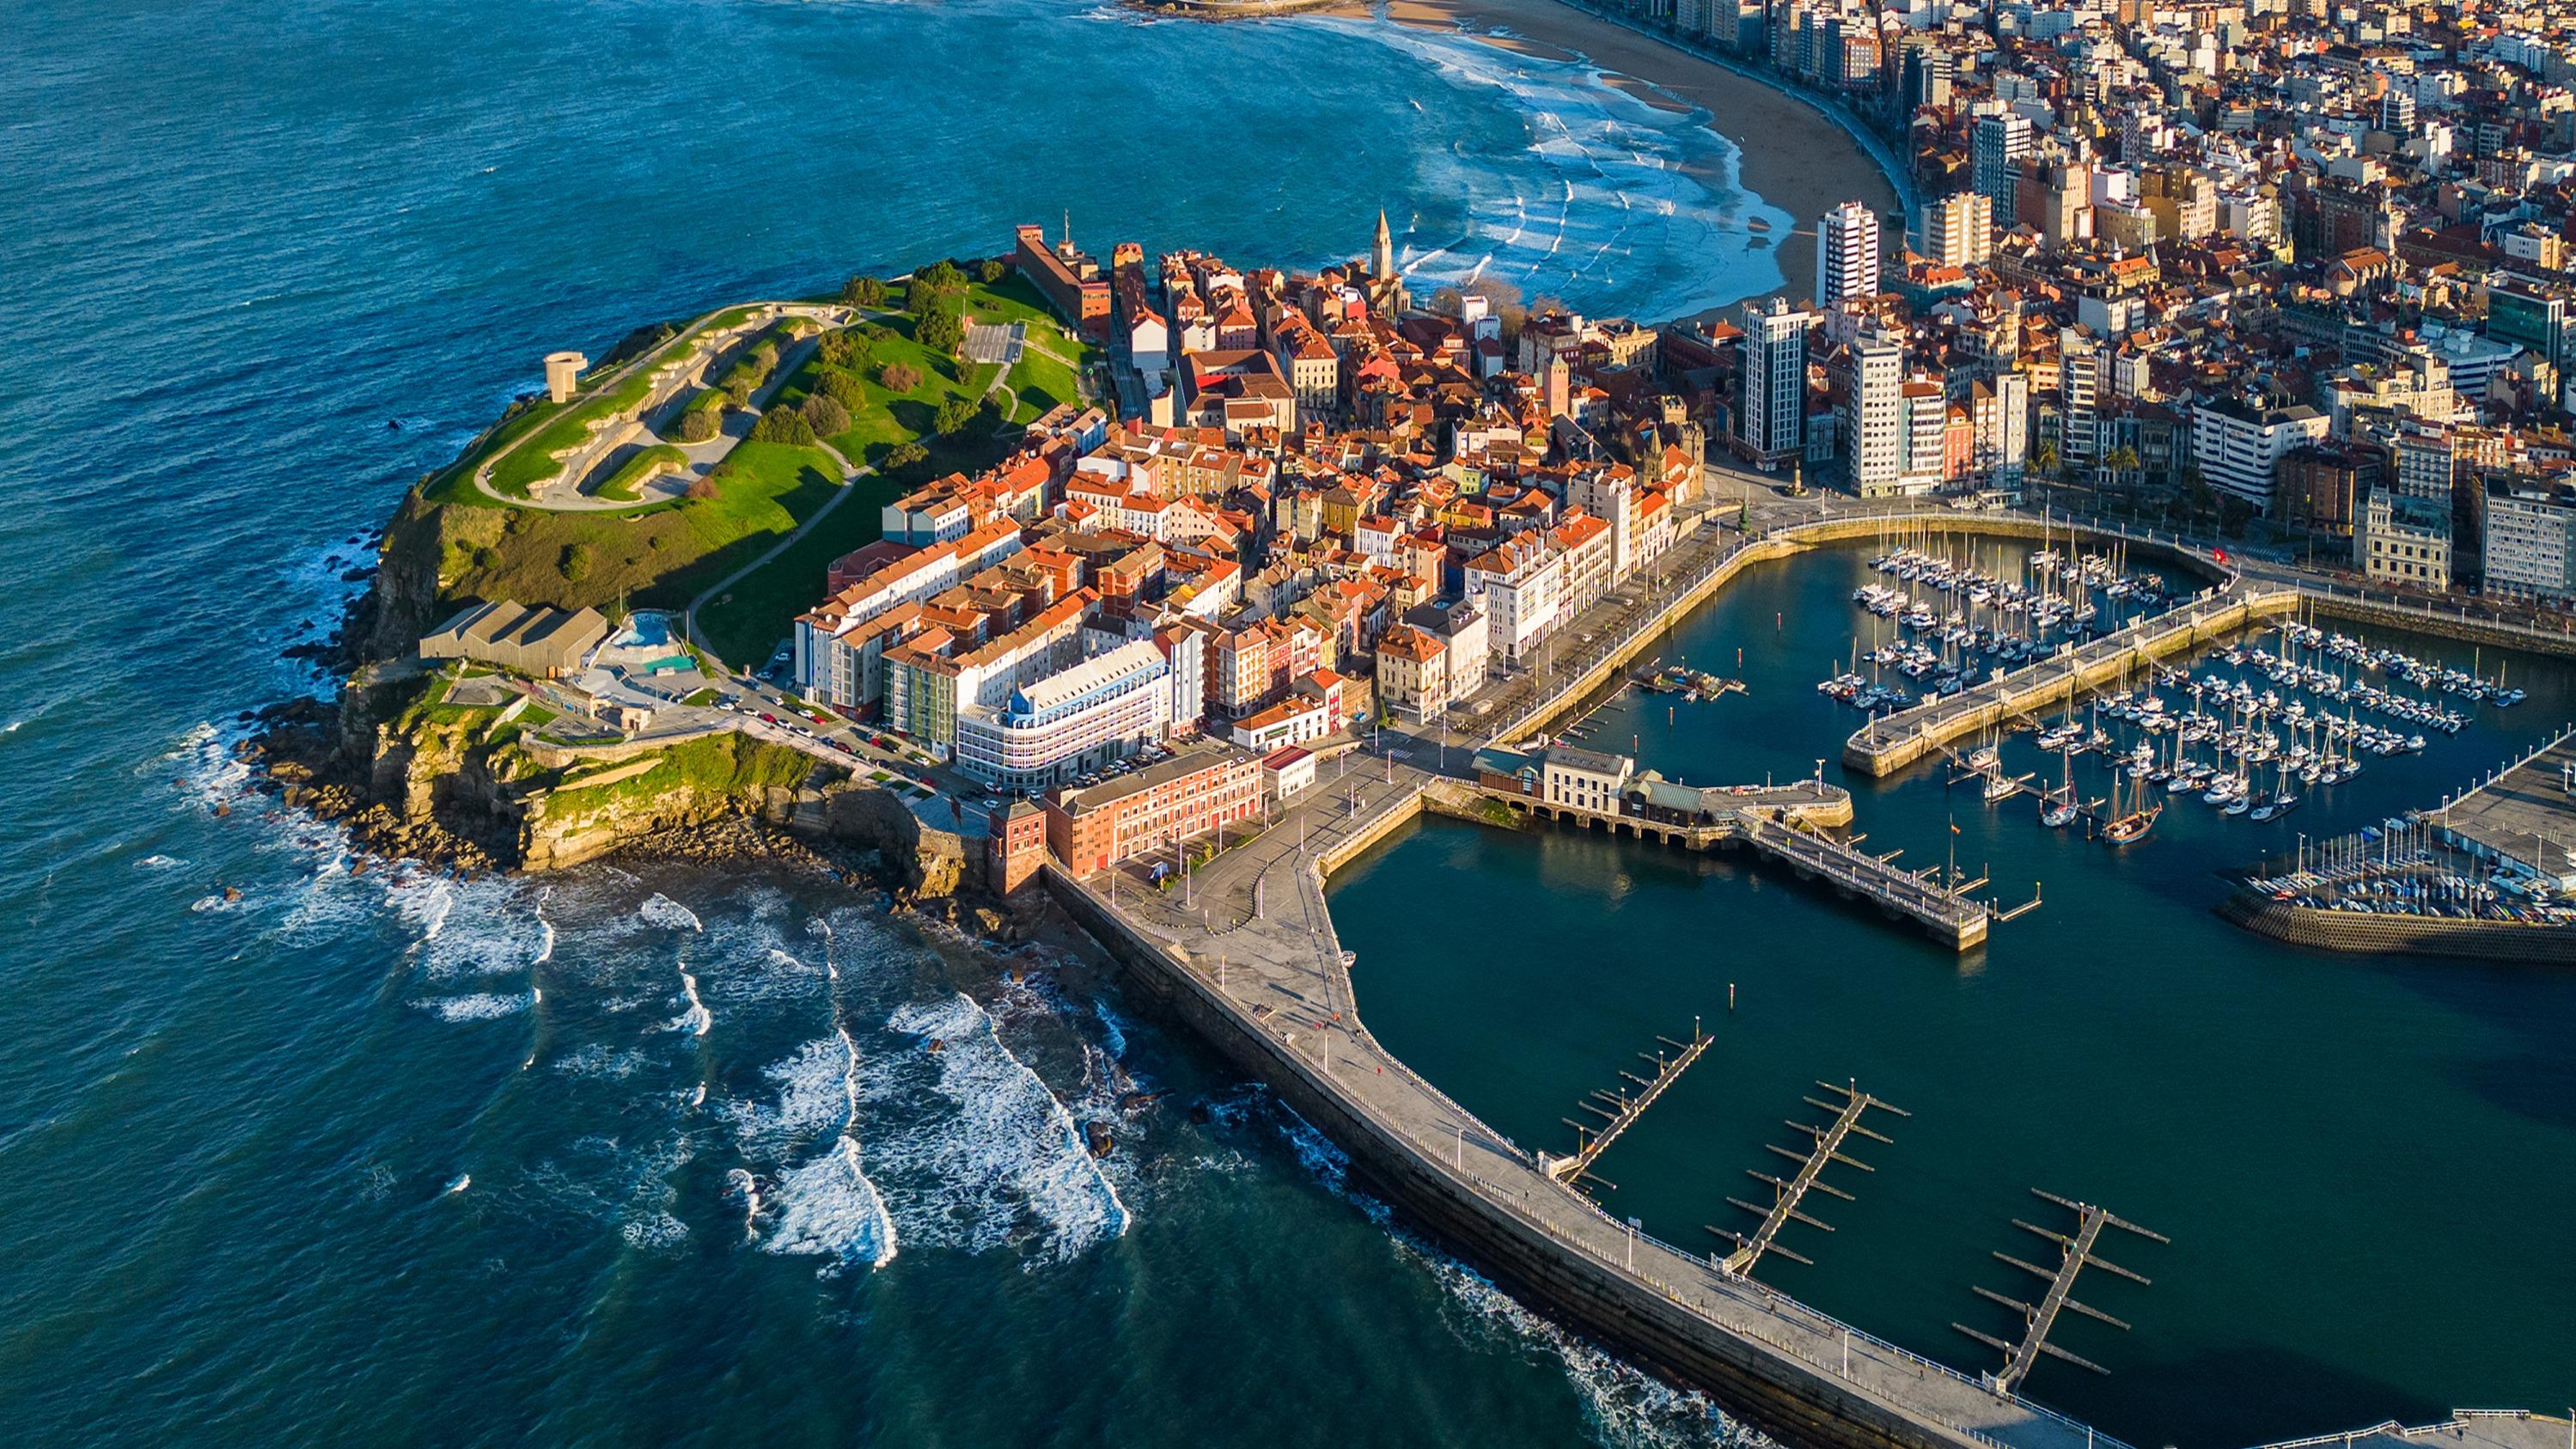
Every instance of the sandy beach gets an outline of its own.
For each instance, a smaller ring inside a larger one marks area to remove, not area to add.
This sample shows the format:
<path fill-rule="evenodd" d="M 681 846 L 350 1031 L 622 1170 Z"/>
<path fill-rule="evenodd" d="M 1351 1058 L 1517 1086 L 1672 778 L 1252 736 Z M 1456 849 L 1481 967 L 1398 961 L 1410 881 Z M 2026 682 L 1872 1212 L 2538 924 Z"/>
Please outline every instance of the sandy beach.
<path fill-rule="evenodd" d="M 1650 104 L 1671 108 L 1678 102 L 1707 111 L 1712 129 L 1740 147 L 1740 185 L 1798 219 L 1793 236 L 1773 239 L 1789 296 L 1805 298 L 1813 294 L 1815 220 L 1830 208 L 1855 197 L 1884 215 L 1900 209 L 1899 197 L 1871 155 L 1838 124 L 1799 98 L 1556 0 L 1389 0 L 1386 16 L 1397 23 L 1462 33 L 1507 50 L 1558 61 L 1580 57 Z"/>

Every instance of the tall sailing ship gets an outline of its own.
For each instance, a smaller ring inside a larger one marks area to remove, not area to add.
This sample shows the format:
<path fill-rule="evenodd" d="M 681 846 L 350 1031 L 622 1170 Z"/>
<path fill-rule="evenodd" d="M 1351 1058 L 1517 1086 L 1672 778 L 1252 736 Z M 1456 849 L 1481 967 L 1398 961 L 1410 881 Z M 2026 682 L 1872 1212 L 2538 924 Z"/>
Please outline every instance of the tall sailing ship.
<path fill-rule="evenodd" d="M 2124 845 L 2144 837 L 2151 829 L 2162 809 L 2161 804 L 2149 804 L 2143 776 L 2131 770 L 2128 781 L 2114 781 L 2113 804 L 2117 810 L 2125 797 L 2122 790 L 2132 780 L 2135 784 L 2135 792 L 2125 813 L 2119 814 L 2105 826 L 2102 839 L 2112 846 Z"/>

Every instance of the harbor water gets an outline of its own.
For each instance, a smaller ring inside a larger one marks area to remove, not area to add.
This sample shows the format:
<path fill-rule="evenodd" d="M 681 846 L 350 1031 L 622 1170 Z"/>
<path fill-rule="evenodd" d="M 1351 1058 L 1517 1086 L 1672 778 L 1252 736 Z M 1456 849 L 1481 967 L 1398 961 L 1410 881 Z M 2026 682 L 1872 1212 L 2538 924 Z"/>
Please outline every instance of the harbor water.
<path fill-rule="evenodd" d="M 1882 782 L 1845 777 L 1837 755 L 1862 716 L 1814 688 L 1848 666 L 1854 633 L 1884 627 L 1850 602 L 1875 550 L 1852 546 L 1756 567 L 1653 651 L 1749 686 L 1706 703 L 1630 689 L 1579 727 L 1580 741 L 1696 784 L 1823 777 L 1851 787 L 1867 850 L 1958 873 L 2003 905 L 2043 900 L 1964 958 L 1868 908 L 1735 856 L 1705 857 L 1546 826 L 1521 833 L 1438 819 L 1413 826 L 1335 878 L 1331 900 L 1368 1020 L 1385 1044 L 1525 1146 L 1570 1150 L 1577 1101 L 1698 1018 L 1717 1038 L 1702 1060 L 1598 1164 L 1604 1208 L 1694 1252 L 1731 1248 L 1707 1226 L 1748 1232 L 1756 1220 L 1726 1200 L 1771 1201 L 1747 1170 L 1791 1176 L 1766 1143 L 1805 1149 L 1816 1081 L 1857 1084 L 1913 1114 L 1870 1123 L 1895 1140 L 1850 1151 L 1877 1171 L 1827 1170 L 1857 1201 L 1806 1200 L 1833 1233 L 1793 1224 L 1779 1240 L 1814 1265 L 1771 1258 L 1757 1276 L 1869 1331 L 1973 1372 L 2002 1359 L 1953 1323 L 2011 1342 L 2022 1325 L 1971 1285 L 2033 1303 L 2046 1286 L 1991 1253 L 2055 1267 L 2058 1247 L 2012 1225 L 2071 1231 L 2071 1216 L 2028 1190 L 2099 1204 L 2172 1239 L 2169 1246 L 2112 1233 L 2100 1254 L 2153 1280 L 2150 1288 L 2089 1272 L 2074 1297 L 2133 1325 L 2128 1332 L 2068 1314 L 2051 1339 L 2112 1373 L 2041 1359 L 2026 1392 L 2139 1444 L 2238 1445 L 2474 1406 L 2560 1406 L 2576 1369 L 2576 1260 L 2564 1250 L 2576 1180 L 2576 976 L 2562 970 L 2303 953 L 2239 931 L 2210 913 L 2248 862 L 2437 801 L 2576 719 L 2576 672 L 2557 660 L 2479 658 L 2529 694 L 2513 709 L 2466 705 L 2471 724 L 2413 754 L 2364 757 L 2364 772 L 2266 825 L 2172 794 L 2147 839 L 2118 849 L 2040 824 L 2033 792 L 1994 803 L 1934 761 Z M 2064 766 L 2019 736 L 2001 744 L 2004 771 L 2054 787 Z M 2372 642 L 2470 667 L 2469 646 L 2371 633 Z M 2111 795 L 2099 754 L 2073 766 L 2086 799 Z M 2025 547 L 1987 542 L 1979 559 L 2012 578 Z"/>

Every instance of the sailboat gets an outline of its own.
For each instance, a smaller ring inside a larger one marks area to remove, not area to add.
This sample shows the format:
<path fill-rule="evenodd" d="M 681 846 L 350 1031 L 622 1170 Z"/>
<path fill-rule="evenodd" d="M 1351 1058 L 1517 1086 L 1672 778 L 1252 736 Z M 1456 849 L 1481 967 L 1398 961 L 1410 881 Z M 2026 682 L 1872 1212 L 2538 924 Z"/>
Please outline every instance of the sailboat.
<path fill-rule="evenodd" d="M 2071 750 L 2064 754 L 2065 781 L 2060 790 L 2044 796 L 2040 819 L 2041 823 L 2048 828 L 2061 828 L 2069 824 L 2078 813 L 2078 805 L 2071 777 Z"/>
<path fill-rule="evenodd" d="M 2284 766 L 2277 787 L 2263 802 L 2252 809 L 2252 818 L 2259 823 L 2276 819 L 2295 809 L 2300 802 L 2300 797 L 2290 789 L 2290 771 Z"/>
<path fill-rule="evenodd" d="M 2137 787 L 2137 797 L 2131 809 L 2119 815 L 2105 827 L 2102 838 L 2108 844 L 2115 846 L 2125 845 L 2144 837 L 2151 829 L 2163 806 L 2146 804 L 2145 786 L 2141 781 Z M 2120 786 L 2115 782 L 2114 795 L 2115 809 L 2120 797 Z"/>

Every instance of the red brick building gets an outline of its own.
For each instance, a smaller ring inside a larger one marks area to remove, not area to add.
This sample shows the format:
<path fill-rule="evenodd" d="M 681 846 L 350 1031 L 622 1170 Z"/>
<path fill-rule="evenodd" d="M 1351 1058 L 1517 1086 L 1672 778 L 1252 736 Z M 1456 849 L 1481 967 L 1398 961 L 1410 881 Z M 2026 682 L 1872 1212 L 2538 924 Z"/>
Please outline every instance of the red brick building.
<path fill-rule="evenodd" d="M 1086 876 L 1119 863 L 1258 815 L 1262 806 L 1263 782 L 1260 756 L 1214 743 L 1187 747 L 1172 758 L 1099 785 L 1051 792 L 1044 805 L 1047 848 L 1077 876 Z"/>
<path fill-rule="evenodd" d="M 1105 340 L 1109 326 L 1112 302 L 1110 286 L 1090 257 L 1072 248 L 1069 236 L 1061 249 L 1048 246 L 1042 226 L 1024 225 L 1017 228 L 1015 264 L 1067 321 L 1073 323 L 1084 335 Z"/>
<path fill-rule="evenodd" d="M 1026 800 L 1014 800 L 1005 805 L 998 805 L 989 812 L 989 832 L 987 842 L 987 880 L 989 888 L 999 895 L 1011 895 L 1035 875 L 1043 863 L 1047 851 L 1045 810 Z"/>

